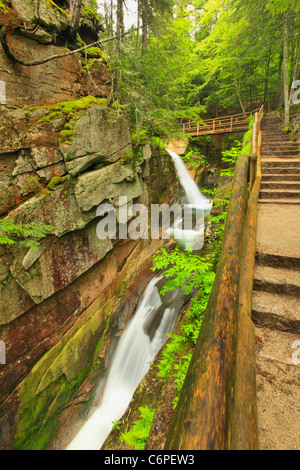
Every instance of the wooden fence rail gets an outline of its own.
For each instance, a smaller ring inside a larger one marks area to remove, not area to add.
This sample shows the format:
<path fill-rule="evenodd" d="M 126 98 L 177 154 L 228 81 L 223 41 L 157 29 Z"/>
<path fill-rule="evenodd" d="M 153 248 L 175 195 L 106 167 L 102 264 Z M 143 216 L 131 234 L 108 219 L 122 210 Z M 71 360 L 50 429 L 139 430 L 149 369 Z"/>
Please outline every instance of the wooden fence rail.
<path fill-rule="evenodd" d="M 253 138 L 251 157 L 241 154 L 237 160 L 218 269 L 201 329 L 170 428 L 165 446 L 165 450 L 227 450 L 232 449 L 249 450 L 258 448 L 257 429 L 256 394 L 254 341 L 254 326 L 251 319 L 252 294 L 255 257 L 257 206 L 261 175 L 260 168 L 260 123 L 263 112 L 263 108 L 254 114 Z M 255 176 L 248 185 L 249 166 L 251 175 Z"/>
<path fill-rule="evenodd" d="M 198 136 L 212 134 L 232 132 L 247 130 L 249 125 L 249 118 L 255 114 L 257 110 L 255 111 L 239 114 L 204 120 L 203 123 L 196 122 L 191 120 L 180 123 L 183 133 L 193 136 Z"/>

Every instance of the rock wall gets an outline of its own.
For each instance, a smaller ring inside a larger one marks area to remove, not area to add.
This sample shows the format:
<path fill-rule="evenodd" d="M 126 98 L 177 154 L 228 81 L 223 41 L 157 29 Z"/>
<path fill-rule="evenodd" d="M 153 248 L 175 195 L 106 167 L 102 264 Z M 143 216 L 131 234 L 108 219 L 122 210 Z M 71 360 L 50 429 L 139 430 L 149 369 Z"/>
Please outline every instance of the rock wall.
<path fill-rule="evenodd" d="M 110 106 L 108 101 L 110 80 L 103 54 L 86 65 L 77 54 L 34 67 L 20 66 L 14 63 L 0 50 L 0 78 L 6 85 L 6 104 L 0 105 L 0 217 L 14 220 L 18 224 L 33 222 L 54 227 L 48 236 L 42 239 L 36 252 L 20 246 L 0 246 L 0 339 L 6 347 L 6 363 L 0 366 L 0 449 L 43 449 L 64 444 L 75 430 L 76 416 L 83 416 L 94 396 L 104 386 L 107 368 L 118 339 L 131 316 L 141 294 L 152 275 L 150 268 L 152 255 L 165 240 L 100 239 L 97 235 L 97 207 L 103 203 L 112 203 L 118 212 L 119 196 L 127 196 L 128 208 L 134 201 L 149 205 L 153 202 L 161 202 L 161 196 L 166 191 L 173 196 L 172 185 L 176 186 L 175 171 L 167 153 L 156 154 L 147 144 L 136 161 L 130 157 L 132 148 L 126 114 L 120 106 Z M 52 44 L 65 23 L 61 22 L 59 27 L 50 26 L 45 19 L 47 37 L 26 37 L 17 33 L 9 35 L 10 45 L 23 57 L 45 57 L 63 49 Z M 11 4 L 18 8 L 17 0 Z"/>

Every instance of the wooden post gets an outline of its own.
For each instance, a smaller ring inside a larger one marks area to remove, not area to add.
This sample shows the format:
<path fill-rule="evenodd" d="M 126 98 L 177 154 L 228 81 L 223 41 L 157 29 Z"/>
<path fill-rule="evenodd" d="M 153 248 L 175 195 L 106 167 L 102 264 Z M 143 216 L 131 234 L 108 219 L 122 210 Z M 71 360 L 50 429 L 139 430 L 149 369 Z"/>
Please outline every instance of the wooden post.
<path fill-rule="evenodd" d="M 230 130 L 232 133 L 233 127 L 233 116 L 231 116 L 231 123 Z"/>
<path fill-rule="evenodd" d="M 208 306 L 187 374 L 184 383 L 166 441 L 165 450 L 224 450 L 229 448 L 228 435 L 230 429 L 233 394 L 236 347 L 236 321 L 238 306 L 239 272 L 240 255 L 242 246 L 243 225 L 247 201 L 247 184 L 248 156 L 238 156 L 224 235 L 220 259 Z"/>
<path fill-rule="evenodd" d="M 215 119 L 213 119 L 213 134 L 215 131 Z"/>

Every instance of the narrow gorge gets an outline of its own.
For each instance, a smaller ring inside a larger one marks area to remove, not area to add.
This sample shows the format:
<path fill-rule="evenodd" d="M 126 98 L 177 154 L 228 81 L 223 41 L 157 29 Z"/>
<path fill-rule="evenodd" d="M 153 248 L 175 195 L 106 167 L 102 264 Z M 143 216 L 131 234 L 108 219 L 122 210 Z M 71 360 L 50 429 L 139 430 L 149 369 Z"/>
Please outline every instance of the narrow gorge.
<path fill-rule="evenodd" d="M 298 415 L 299 365 L 299 313 L 297 307 L 299 258 L 296 216 L 299 211 L 299 128 L 300 11 L 295 0 L 209 0 L 199 1 L 103 0 L 0 0 L 0 450 L 99 450 L 110 457 L 112 452 L 157 451 L 168 458 L 171 449 L 177 463 L 196 463 L 196 450 L 299 448 L 298 429 L 293 417 Z M 176 460 L 182 450 L 191 450 L 191 462 Z M 291 336 L 274 333 L 274 328 L 290 332 Z"/>

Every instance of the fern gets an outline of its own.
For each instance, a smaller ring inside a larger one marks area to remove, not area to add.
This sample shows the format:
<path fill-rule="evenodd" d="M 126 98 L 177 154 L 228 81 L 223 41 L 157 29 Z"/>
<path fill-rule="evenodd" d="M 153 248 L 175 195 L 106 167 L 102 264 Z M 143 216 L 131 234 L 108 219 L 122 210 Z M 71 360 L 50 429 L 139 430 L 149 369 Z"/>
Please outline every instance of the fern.
<path fill-rule="evenodd" d="M 32 222 L 27 224 L 21 225 L 15 224 L 14 219 L 2 219 L 0 222 L 0 245 L 20 245 L 18 246 L 29 248 L 35 251 L 39 245 L 38 239 L 39 240 L 45 237 L 49 231 L 50 231 L 54 228 L 49 225 L 40 225 L 36 223 Z"/>
<path fill-rule="evenodd" d="M 140 412 L 140 419 L 134 422 L 131 430 L 125 433 L 121 433 L 120 438 L 122 442 L 126 442 L 129 447 L 135 450 L 143 450 L 146 444 L 149 434 L 150 430 L 153 420 L 155 409 L 152 409 L 147 406 L 143 407 L 142 406 L 138 408 Z"/>

